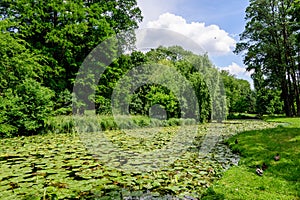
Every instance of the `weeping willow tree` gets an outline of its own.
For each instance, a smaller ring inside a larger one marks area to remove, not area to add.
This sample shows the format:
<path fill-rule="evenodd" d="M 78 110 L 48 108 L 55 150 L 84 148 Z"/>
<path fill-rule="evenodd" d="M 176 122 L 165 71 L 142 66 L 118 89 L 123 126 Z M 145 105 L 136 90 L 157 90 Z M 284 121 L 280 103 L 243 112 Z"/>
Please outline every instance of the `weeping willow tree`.
<path fill-rule="evenodd" d="M 115 82 L 107 85 L 105 81 L 100 83 L 99 88 L 107 88 L 104 90 L 111 91 L 105 94 L 100 92 L 96 99 L 106 99 L 110 100 L 112 93 L 120 95 L 123 99 L 128 98 L 122 103 L 125 105 L 119 105 L 121 100 L 113 105 L 119 108 L 123 107 L 123 113 L 128 111 L 133 114 L 148 115 L 153 106 L 160 105 L 166 112 L 167 118 L 194 117 L 194 114 L 190 113 L 186 110 L 191 109 L 196 112 L 197 120 L 201 122 L 214 120 L 221 121 L 225 119 L 227 111 L 226 98 L 222 78 L 217 70 L 210 61 L 207 55 L 197 55 L 178 46 L 171 47 L 161 47 L 153 49 L 145 54 L 138 53 L 136 52 L 130 55 L 123 55 L 118 60 L 119 64 L 114 64 L 108 67 L 112 69 L 106 71 L 103 77 L 107 80 Z M 143 85 L 139 80 L 144 79 Z M 121 83 L 119 83 L 121 77 L 123 77 Z M 194 101 L 198 105 L 192 105 Z M 118 68 L 122 67 L 123 71 Z M 116 73 L 108 74 L 115 71 Z"/>

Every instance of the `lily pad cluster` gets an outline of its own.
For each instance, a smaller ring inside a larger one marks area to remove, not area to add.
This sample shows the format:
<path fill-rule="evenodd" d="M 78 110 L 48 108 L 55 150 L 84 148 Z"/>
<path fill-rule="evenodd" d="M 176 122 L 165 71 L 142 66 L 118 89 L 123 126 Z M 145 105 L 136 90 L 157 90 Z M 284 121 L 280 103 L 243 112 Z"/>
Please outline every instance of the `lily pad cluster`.
<path fill-rule="evenodd" d="M 106 164 L 90 153 L 77 134 L 49 134 L 0 140 L 0 199 L 105 199 L 129 199 L 133 196 L 151 195 L 157 197 L 178 197 L 190 196 L 198 198 L 205 193 L 206 189 L 212 185 L 213 181 L 219 179 L 225 169 L 232 165 L 232 157 L 228 157 L 224 150 L 227 146 L 223 144 L 224 139 L 238 132 L 247 130 L 272 127 L 274 124 L 258 121 L 239 121 L 222 124 L 215 123 L 200 125 L 197 134 L 192 145 L 172 163 L 156 170 L 137 172 L 122 170 Z M 169 141 L 178 129 L 178 127 L 164 127 L 149 141 L 145 135 L 143 143 L 140 136 L 136 138 L 133 131 L 126 135 L 119 130 L 106 132 L 107 137 L 122 148 L 138 152 L 149 151 L 160 148 Z M 204 156 L 201 152 L 201 148 L 206 140 L 207 134 L 219 133 L 218 142 Z M 145 133 L 150 134 L 151 129 L 144 129 Z"/>

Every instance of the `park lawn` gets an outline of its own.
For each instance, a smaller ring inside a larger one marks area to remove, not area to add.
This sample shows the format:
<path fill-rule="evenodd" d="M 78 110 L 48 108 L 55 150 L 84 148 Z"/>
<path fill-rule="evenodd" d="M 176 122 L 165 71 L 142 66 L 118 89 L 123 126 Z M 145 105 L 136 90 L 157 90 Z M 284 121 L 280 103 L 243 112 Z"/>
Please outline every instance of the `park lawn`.
<path fill-rule="evenodd" d="M 234 136 L 227 141 L 232 150 L 240 153 L 241 159 L 238 166 L 232 168 L 225 172 L 223 176 L 220 180 L 216 181 L 212 188 L 217 194 L 221 194 L 226 199 L 300 199 L 300 118 L 273 118 L 266 121 L 275 122 L 279 122 L 283 124 L 275 128 L 261 130 L 247 131 Z M 263 176 L 258 176 L 255 171 L 257 165 L 263 165 L 261 164 L 266 163 L 268 167 L 264 172 Z M 279 161 L 274 161 L 274 154 L 279 153 L 281 157 Z M 234 144 L 237 138 L 238 144 Z"/>

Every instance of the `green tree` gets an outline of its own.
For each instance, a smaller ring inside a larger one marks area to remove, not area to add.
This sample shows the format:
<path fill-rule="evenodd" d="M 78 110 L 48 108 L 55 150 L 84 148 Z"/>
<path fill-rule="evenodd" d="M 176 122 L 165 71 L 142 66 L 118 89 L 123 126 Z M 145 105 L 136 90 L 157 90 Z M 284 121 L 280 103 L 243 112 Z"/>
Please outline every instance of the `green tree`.
<path fill-rule="evenodd" d="M 122 76 L 123 76 L 131 69 L 137 66 L 143 65 L 143 64 L 147 63 L 147 57 L 141 52 L 134 51 L 129 55 L 126 54 L 122 55 L 108 66 L 107 66 L 105 71 L 101 75 L 99 83 L 96 89 L 96 94 L 95 101 L 97 113 L 106 114 L 112 113 L 111 112 L 111 96 L 113 92 L 116 85 Z"/>
<path fill-rule="evenodd" d="M 63 91 L 66 87 L 70 92 L 73 87 L 73 82 L 79 67 L 90 51 L 107 38 L 114 34 L 124 31 L 132 31 L 128 34 L 123 34 L 123 41 L 129 41 L 134 39 L 132 30 L 137 27 L 137 23 L 142 20 L 141 12 L 137 6 L 135 0 L 111 0 L 107 1 L 101 0 L 92 1 L 86 0 L 71 1 L 51 0 L 40 1 L 22 0 L 4 0 L 0 2 L 0 15 L 2 19 L 7 19 L 15 23 L 8 30 L 15 34 L 15 37 L 23 39 L 28 42 L 33 50 L 38 51 L 47 57 L 46 63 L 50 66 L 44 72 L 44 81 L 46 85 L 58 92 Z"/>
<path fill-rule="evenodd" d="M 52 114 L 53 102 L 52 103 L 53 91 L 42 85 L 40 75 L 42 67 L 38 62 L 44 58 L 31 52 L 26 48 L 27 43 L 19 39 L 15 39 L 10 32 L 6 29 L 12 25 L 6 20 L 2 20 L 0 23 L 0 85 L 0 136 L 10 136 L 36 134 L 45 129 L 48 116 Z"/>
<path fill-rule="evenodd" d="M 34 78 L 38 81 L 41 81 L 41 77 L 43 69 L 48 67 L 41 66 L 39 63 L 45 58 L 37 54 L 33 53 L 27 49 L 28 45 L 24 40 L 14 38 L 12 33 L 6 30 L 11 26 L 10 22 L 6 20 L 2 20 L 0 23 L 0 94 L 6 90 L 10 88 L 14 88 L 23 80 L 30 78 Z"/>
<path fill-rule="evenodd" d="M 257 95 L 268 88 L 275 90 L 279 89 L 281 92 L 280 96 L 284 103 L 284 111 L 287 116 L 300 115 L 299 82 L 297 62 L 296 58 L 299 53 L 297 49 L 298 44 L 296 39 L 297 29 L 293 28 L 297 25 L 296 19 L 291 21 L 292 17 L 289 11 L 291 7 L 300 2 L 285 0 L 250 0 L 250 4 L 246 10 L 246 17 L 247 23 L 244 32 L 240 35 L 241 42 L 237 44 L 235 52 L 238 53 L 244 52 L 244 62 L 247 66 L 247 70 L 253 70 L 254 74 L 253 75 Z"/>
<path fill-rule="evenodd" d="M 111 113 L 111 104 L 112 96 L 117 99 L 113 105 L 123 114 L 128 112 L 127 105 L 129 105 L 129 110 L 131 114 L 137 114 L 148 115 L 153 106 L 160 105 L 160 108 L 165 109 L 168 118 L 179 117 L 187 117 L 194 118 L 193 113 L 188 113 L 188 109 L 193 105 L 189 102 L 196 101 L 199 107 L 193 107 L 192 110 L 197 112 L 199 121 L 204 122 L 212 119 L 220 121 L 225 118 L 227 110 L 226 106 L 225 91 L 223 90 L 222 79 L 217 70 L 210 62 L 207 55 L 197 55 L 178 46 L 172 47 L 161 47 L 153 49 L 145 54 L 138 52 L 134 52 L 129 55 L 122 55 L 107 68 L 102 75 L 98 86 L 96 92 L 95 100 L 98 113 Z M 191 99 L 191 92 L 194 92 L 197 99 Z M 178 84 L 185 83 L 186 80 L 189 84 Z M 157 68 L 157 72 L 152 70 Z M 192 91 L 188 88 L 191 87 Z"/>
<path fill-rule="evenodd" d="M 262 89 L 257 91 L 256 96 L 256 107 L 257 113 L 260 117 L 261 116 L 264 114 L 282 114 L 283 109 L 283 103 L 280 98 L 280 90 L 277 90 L 269 88 L 264 88 Z"/>
<path fill-rule="evenodd" d="M 251 91 L 250 83 L 247 81 L 242 79 L 238 79 L 233 75 L 231 75 L 228 71 L 222 70 L 221 73 L 222 78 L 224 85 L 224 86 L 226 93 L 226 100 L 228 108 L 229 113 L 235 113 L 233 112 L 242 113 L 251 113 L 255 112 L 255 105 L 254 94 L 252 90 Z"/>
<path fill-rule="evenodd" d="M 209 59 L 207 55 L 197 55 L 178 46 L 168 47 L 169 48 L 160 47 L 149 52 L 148 51 L 147 55 L 151 61 L 156 62 L 160 62 L 163 64 L 168 64 L 176 68 L 191 84 L 194 88 L 197 98 L 199 108 L 195 108 L 199 113 L 199 120 L 204 121 L 211 120 L 211 119 L 220 121 L 225 118 L 226 112 L 226 100 L 224 99 L 225 95 L 222 90 L 223 87 L 221 78 L 220 80 L 218 71 L 212 64 Z M 190 95 L 186 94 L 184 96 L 188 97 Z"/>
<path fill-rule="evenodd" d="M 41 85 L 40 83 L 32 79 L 26 79 L 21 81 L 14 89 L 10 89 L 6 90 L 0 98 L 1 115 L 0 116 L 0 130 L 1 136 L 9 136 L 26 135 L 39 134 L 47 130 L 47 124 L 48 118 L 52 113 L 53 107 L 53 103 L 52 99 L 55 93 L 50 89 Z"/>

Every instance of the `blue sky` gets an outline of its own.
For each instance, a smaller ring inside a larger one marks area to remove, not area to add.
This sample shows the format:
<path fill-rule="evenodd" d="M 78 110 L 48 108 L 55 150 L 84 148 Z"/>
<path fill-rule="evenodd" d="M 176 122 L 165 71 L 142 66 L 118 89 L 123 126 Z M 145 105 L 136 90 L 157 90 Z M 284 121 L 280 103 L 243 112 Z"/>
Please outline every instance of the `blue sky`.
<path fill-rule="evenodd" d="M 245 10 L 249 3 L 248 0 L 164 0 L 138 0 L 138 5 L 141 9 L 144 17 L 144 21 L 140 25 L 141 28 L 166 28 L 184 35 L 194 40 L 207 52 L 212 61 L 217 67 L 228 70 L 238 78 L 242 78 L 248 80 L 252 84 L 250 73 L 246 72 L 242 60 L 242 56 L 233 54 L 232 51 L 235 47 L 235 43 L 239 41 L 239 34 L 244 30 L 245 24 Z"/>

